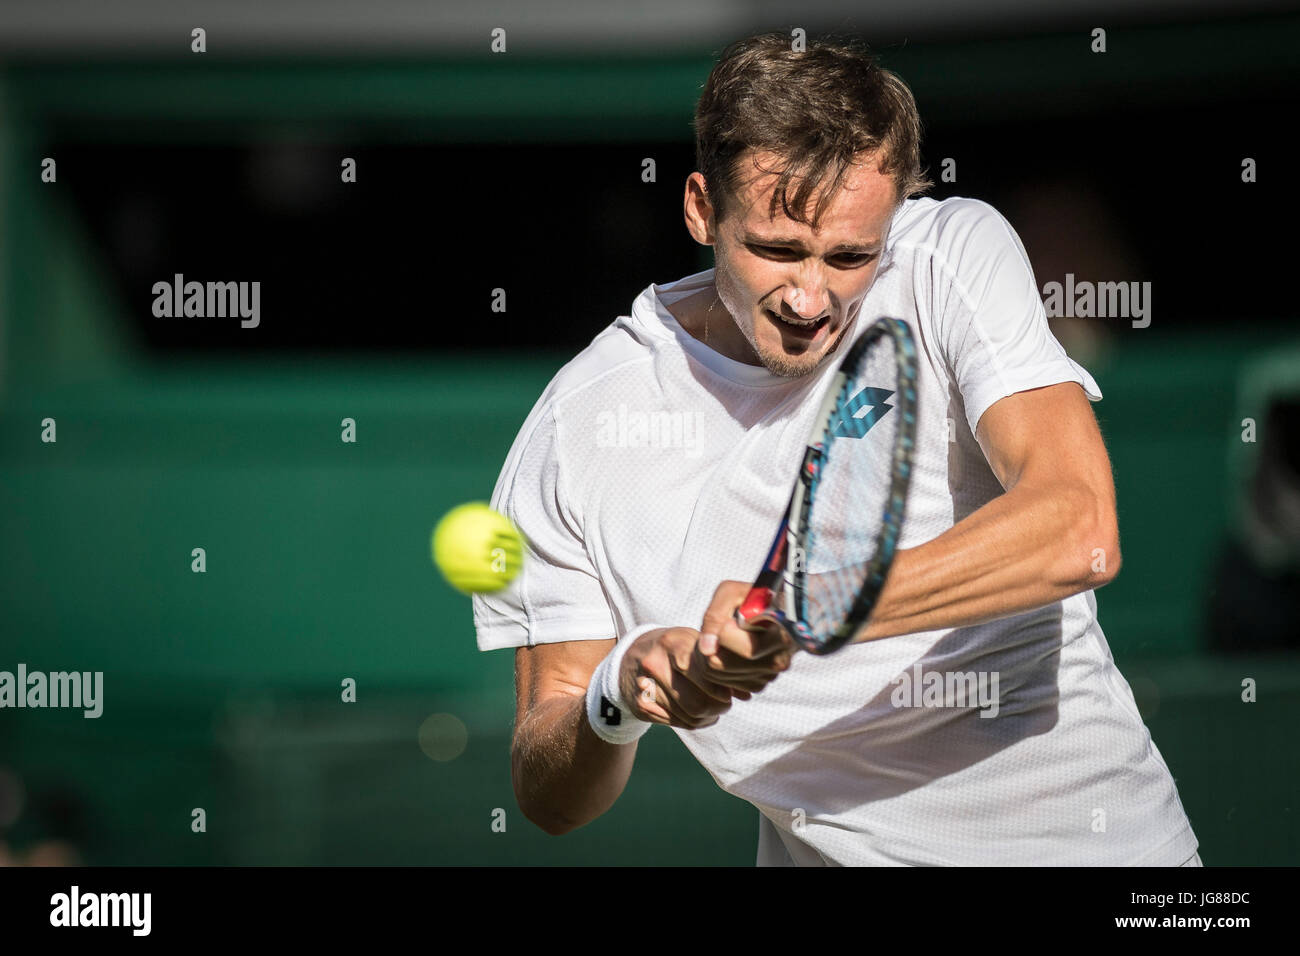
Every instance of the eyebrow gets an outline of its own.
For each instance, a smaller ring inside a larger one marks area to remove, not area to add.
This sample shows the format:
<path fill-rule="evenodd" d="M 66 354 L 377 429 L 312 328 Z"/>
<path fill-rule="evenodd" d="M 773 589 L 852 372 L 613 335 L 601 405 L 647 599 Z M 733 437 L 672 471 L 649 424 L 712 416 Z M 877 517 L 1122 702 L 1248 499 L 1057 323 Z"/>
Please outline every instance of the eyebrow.
<path fill-rule="evenodd" d="M 799 249 L 805 248 L 802 240 L 794 237 L 762 237 L 745 232 L 741 240 L 747 244 L 766 246 L 778 246 Z M 860 242 L 846 242 L 836 245 L 831 251 L 835 253 L 845 252 L 862 253 L 873 253 L 878 251 L 880 246 L 880 240 Z"/>

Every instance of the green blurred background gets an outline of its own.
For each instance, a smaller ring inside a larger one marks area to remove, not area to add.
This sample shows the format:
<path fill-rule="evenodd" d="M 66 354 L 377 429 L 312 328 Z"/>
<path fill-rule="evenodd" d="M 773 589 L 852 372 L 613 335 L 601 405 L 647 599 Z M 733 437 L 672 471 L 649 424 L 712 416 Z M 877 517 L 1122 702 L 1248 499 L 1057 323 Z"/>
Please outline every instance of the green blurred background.
<path fill-rule="evenodd" d="M 90 864 L 753 864 L 757 812 L 720 791 L 667 730 L 645 738 L 629 790 L 608 815 L 563 839 L 547 837 L 524 819 L 512 797 L 508 751 L 513 709 L 513 655 L 476 651 L 469 602 L 440 581 L 429 560 L 429 533 L 438 516 L 460 501 L 488 498 L 512 438 L 552 373 L 646 286 L 712 264 L 681 231 L 675 259 L 626 261 L 614 305 L 591 306 L 549 349 L 399 347 L 237 348 L 151 339 L 72 189 L 39 182 L 39 163 L 56 142 L 133 151 L 144 165 L 161 145 L 209 146 L 259 142 L 268 129 L 392 150 L 430 142 L 526 156 L 532 146 L 673 143 L 690 155 L 690 114 L 716 45 L 694 41 L 621 58 L 573 49 L 496 64 L 485 56 L 227 57 L 201 69 L 168 57 L 9 55 L 0 74 L 0 609 L 0 669 L 104 671 L 105 714 L 89 721 L 77 711 L 0 711 L 0 820 L 12 850 L 59 838 Z M 1240 439 L 1243 416 L 1260 416 L 1260 362 L 1282 356 L 1283 380 L 1293 371 L 1294 308 L 1266 286 L 1231 333 L 1164 294 L 1181 276 L 1166 266 L 1150 334 L 1116 328 L 1084 358 L 1106 395 L 1096 408 L 1115 463 L 1125 570 L 1099 597 L 1102 626 L 1177 782 L 1207 864 L 1294 864 L 1300 669 L 1292 634 L 1212 652 L 1205 612 L 1253 465 Z M 1137 128 L 1145 113 L 1192 107 L 1170 91 L 1192 80 L 1225 83 L 1234 97 L 1275 85 L 1298 39 L 1294 18 L 1132 26 L 1129 51 L 1087 77 L 1059 65 L 1077 54 L 1078 37 L 1065 30 L 955 38 L 891 48 L 885 60 L 913 85 L 930 128 L 932 169 L 949 143 L 979 144 L 976 128 L 1033 131 L 1093 115 L 1124 90 Z M 1008 176 L 979 170 L 944 193 L 1011 198 Z M 675 229 L 681 179 L 675 167 L 655 199 Z M 190 572 L 191 548 L 207 549 L 207 573 Z M 358 442 L 339 442 L 342 418 L 357 420 Z M 357 703 L 339 703 L 342 679 L 357 680 Z M 1178 237 L 1168 223 L 1154 222 L 1155 246 Z M 190 832 L 194 807 L 208 811 L 207 833 Z M 44 418 L 57 420 L 58 443 L 40 442 Z M 1258 681 L 1258 703 L 1240 701 L 1244 678 Z M 492 829 L 496 809 L 505 809 L 505 833 Z M 1243 148 L 1223 146 L 1232 168 Z"/>

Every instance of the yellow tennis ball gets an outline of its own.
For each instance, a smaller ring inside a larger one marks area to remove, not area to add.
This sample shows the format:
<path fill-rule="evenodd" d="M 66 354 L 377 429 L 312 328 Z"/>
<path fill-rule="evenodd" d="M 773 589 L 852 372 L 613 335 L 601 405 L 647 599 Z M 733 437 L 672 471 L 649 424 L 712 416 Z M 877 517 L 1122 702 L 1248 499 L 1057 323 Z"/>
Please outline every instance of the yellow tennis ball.
<path fill-rule="evenodd" d="M 492 593 L 505 587 L 521 570 L 523 558 L 523 536 L 511 521 L 482 502 L 471 502 L 452 509 L 437 523 L 432 536 L 433 560 L 450 585 L 463 593 Z"/>

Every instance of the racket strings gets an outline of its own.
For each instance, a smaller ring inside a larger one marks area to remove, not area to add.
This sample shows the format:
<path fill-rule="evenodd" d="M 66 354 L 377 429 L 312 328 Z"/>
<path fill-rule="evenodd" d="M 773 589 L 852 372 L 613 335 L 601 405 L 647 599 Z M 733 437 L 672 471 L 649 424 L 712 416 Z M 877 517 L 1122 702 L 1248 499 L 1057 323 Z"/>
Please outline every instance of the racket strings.
<path fill-rule="evenodd" d="M 898 408 L 899 373 L 891 338 L 885 335 L 866 354 L 857 371 L 846 378 L 827 423 L 807 501 L 802 575 L 798 575 L 801 623 L 819 640 L 824 641 L 843 626 L 873 574 L 878 541 L 896 504 L 891 493 L 898 433 L 903 417 Z"/>

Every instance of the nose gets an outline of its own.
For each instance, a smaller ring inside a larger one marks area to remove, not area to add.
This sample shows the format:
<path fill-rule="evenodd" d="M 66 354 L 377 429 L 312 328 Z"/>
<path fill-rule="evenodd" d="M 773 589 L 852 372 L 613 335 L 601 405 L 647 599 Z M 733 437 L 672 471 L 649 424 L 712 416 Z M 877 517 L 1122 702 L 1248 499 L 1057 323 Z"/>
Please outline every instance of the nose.
<path fill-rule="evenodd" d="M 799 318 L 809 320 L 820 318 L 830 312 L 830 295 L 823 275 L 816 271 L 812 271 L 801 276 L 798 282 L 786 291 L 783 297 L 785 304 L 794 311 Z"/>

